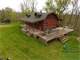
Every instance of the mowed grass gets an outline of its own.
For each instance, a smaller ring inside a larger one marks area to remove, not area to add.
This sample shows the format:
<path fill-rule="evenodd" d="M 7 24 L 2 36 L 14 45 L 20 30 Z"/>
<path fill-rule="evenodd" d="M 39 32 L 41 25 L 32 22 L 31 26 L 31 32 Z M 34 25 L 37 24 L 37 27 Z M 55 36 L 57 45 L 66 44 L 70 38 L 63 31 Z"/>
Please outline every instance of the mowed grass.
<path fill-rule="evenodd" d="M 64 44 L 63 44 L 59 41 L 55 40 L 48 44 L 50 45 L 46 46 L 37 39 L 35 38 L 26 36 L 25 33 L 22 32 L 20 26 L 20 24 L 18 23 L 12 23 L 14 24 L 4 25 L 0 25 L 0 57 L 3 57 L 4 59 L 8 57 L 12 58 L 10 59 L 13 60 L 80 60 L 80 44 L 76 39 L 75 33 L 71 33 L 67 39 L 69 39 L 69 41 Z"/>

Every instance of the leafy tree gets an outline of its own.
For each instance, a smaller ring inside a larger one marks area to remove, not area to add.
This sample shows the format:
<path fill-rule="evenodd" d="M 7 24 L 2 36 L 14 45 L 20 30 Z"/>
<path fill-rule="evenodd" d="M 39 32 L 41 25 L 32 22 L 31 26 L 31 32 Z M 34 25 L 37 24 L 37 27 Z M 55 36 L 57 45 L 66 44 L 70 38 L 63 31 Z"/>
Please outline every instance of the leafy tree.
<path fill-rule="evenodd" d="M 47 0 L 46 5 L 46 7 L 44 9 L 48 12 L 52 11 L 57 13 L 58 15 L 64 13 L 65 9 L 66 10 L 68 6 L 71 1 L 72 0 Z"/>
<path fill-rule="evenodd" d="M 1 10 L 0 13 L 0 21 L 10 20 L 11 21 L 15 21 L 16 19 L 16 12 L 14 12 L 11 8 L 7 7 L 6 8 Z"/>
<path fill-rule="evenodd" d="M 47 0 L 46 5 L 47 6 L 43 8 L 48 12 L 51 12 L 49 11 L 56 13 L 58 16 L 62 21 L 61 20 L 60 24 L 63 25 L 63 18 L 64 20 L 63 16 L 64 18 L 64 13 L 68 8 L 69 5 L 72 0 Z"/>
<path fill-rule="evenodd" d="M 53 11 L 55 6 L 53 4 L 53 0 L 47 0 L 46 5 L 46 7 L 44 8 L 46 11 L 47 12 Z"/>

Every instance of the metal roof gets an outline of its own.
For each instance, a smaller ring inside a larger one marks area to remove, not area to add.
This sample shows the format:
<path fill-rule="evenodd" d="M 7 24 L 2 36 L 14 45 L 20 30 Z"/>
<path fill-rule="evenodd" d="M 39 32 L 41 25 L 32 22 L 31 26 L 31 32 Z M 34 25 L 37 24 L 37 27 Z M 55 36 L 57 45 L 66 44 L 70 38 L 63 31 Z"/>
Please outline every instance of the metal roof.
<path fill-rule="evenodd" d="M 29 17 L 25 16 L 22 18 L 20 19 L 23 21 L 33 23 L 41 21 L 45 19 L 50 13 L 43 13 L 42 12 L 41 17 L 37 17 L 33 14 Z"/>

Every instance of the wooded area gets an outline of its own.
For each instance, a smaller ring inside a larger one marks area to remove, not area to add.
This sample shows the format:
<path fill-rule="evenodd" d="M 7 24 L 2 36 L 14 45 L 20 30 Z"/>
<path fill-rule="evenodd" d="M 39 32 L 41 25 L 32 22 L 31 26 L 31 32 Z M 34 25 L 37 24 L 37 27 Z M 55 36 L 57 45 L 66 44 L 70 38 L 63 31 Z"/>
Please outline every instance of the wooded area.
<path fill-rule="evenodd" d="M 8 23 L 16 21 L 16 16 L 17 18 L 16 14 L 17 16 L 16 12 L 11 9 L 12 8 L 7 7 L 4 9 L 0 10 L 0 23 Z"/>

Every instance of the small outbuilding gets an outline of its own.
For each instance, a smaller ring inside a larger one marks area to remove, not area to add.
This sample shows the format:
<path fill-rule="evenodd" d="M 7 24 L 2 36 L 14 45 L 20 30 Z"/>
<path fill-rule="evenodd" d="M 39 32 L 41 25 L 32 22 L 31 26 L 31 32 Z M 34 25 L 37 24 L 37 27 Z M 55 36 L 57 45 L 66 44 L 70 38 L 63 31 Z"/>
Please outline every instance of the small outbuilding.
<path fill-rule="evenodd" d="M 31 14 L 26 14 L 25 17 L 24 17 L 20 19 L 26 24 L 23 25 L 23 29 L 21 29 L 27 33 L 27 35 L 32 36 L 39 38 L 44 42 L 46 43 L 56 38 L 62 37 L 66 34 L 74 30 L 71 29 L 60 27 L 59 23 L 60 19 L 58 18 L 57 14 L 53 13 L 33 13 L 30 15 Z"/>
<path fill-rule="evenodd" d="M 40 30 L 42 30 L 42 31 L 47 29 L 51 29 L 55 28 L 59 26 L 59 20 L 56 14 L 54 13 L 35 13 L 31 15 L 27 15 L 22 19 L 26 24 L 27 25 L 30 27 Z"/>

